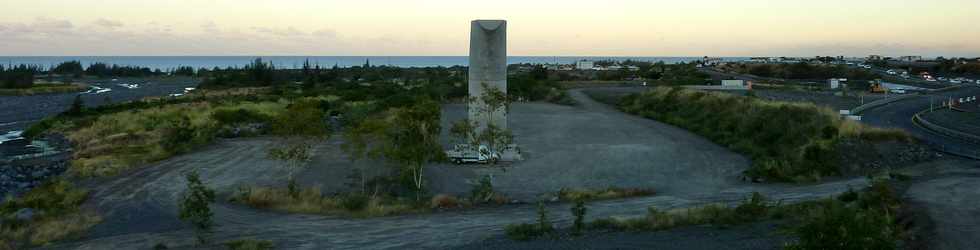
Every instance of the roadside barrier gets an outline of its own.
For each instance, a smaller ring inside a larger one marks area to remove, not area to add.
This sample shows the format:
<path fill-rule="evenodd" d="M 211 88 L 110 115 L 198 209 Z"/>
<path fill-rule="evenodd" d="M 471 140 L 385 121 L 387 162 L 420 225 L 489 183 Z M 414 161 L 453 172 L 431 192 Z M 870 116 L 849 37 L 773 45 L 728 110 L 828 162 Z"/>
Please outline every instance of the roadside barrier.
<path fill-rule="evenodd" d="M 906 99 L 907 99 L 912 97 L 916 95 L 899 95 L 899 96 L 888 98 L 878 100 L 867 103 L 854 108 L 850 111 L 852 115 L 857 115 L 864 111 L 881 106 L 891 103 Z"/>
<path fill-rule="evenodd" d="M 917 113 L 911 118 L 914 124 L 927 130 L 938 134 L 960 139 L 973 143 L 980 144 L 980 135 L 976 135 L 944 127 L 931 122 L 922 118 L 922 115 L 946 107 L 932 107 Z M 980 151 L 974 150 L 969 150 L 957 147 L 940 144 L 929 143 L 931 146 L 940 151 L 973 159 L 980 160 Z"/>

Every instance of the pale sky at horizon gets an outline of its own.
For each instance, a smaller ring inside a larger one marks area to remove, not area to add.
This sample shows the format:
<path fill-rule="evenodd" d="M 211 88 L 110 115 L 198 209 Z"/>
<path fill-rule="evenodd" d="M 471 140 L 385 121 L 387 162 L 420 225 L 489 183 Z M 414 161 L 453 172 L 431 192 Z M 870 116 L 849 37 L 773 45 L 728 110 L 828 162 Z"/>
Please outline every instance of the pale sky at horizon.
<path fill-rule="evenodd" d="M 334 1 L 330 0 L 127 0 L 78 1 L 64 0 L 0 0 L 0 56 L 62 56 L 193 55 L 422 56 L 467 55 L 469 22 L 474 19 L 508 19 L 508 54 L 516 56 L 802 56 L 829 55 L 864 56 L 871 54 L 980 57 L 980 1 L 974 0 L 833 0 L 813 1 L 791 0 L 774 1 L 756 0 L 602 0 L 598 1 L 502 0 L 495 1 L 391 0 Z M 483 7 L 479 2 L 494 2 Z"/>

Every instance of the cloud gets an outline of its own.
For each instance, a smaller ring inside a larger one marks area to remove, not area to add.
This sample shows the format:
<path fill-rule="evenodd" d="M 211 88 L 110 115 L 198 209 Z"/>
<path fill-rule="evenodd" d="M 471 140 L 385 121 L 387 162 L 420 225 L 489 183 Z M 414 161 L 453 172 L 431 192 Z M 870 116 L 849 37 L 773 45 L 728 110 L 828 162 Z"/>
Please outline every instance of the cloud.
<path fill-rule="evenodd" d="M 257 27 L 252 27 L 252 30 L 260 33 L 277 36 L 283 37 L 287 37 L 304 36 L 309 34 L 299 30 L 293 27 L 283 28 L 258 27 Z"/>
<path fill-rule="evenodd" d="M 321 37 L 328 37 L 332 38 L 337 37 L 337 33 L 335 30 L 331 29 L 323 28 L 325 29 L 316 30 L 318 31 L 313 32 L 313 35 Z"/>
<path fill-rule="evenodd" d="M 105 28 L 112 29 L 123 27 L 124 25 L 122 22 L 118 21 L 101 18 L 93 22 L 94 25 Z"/>

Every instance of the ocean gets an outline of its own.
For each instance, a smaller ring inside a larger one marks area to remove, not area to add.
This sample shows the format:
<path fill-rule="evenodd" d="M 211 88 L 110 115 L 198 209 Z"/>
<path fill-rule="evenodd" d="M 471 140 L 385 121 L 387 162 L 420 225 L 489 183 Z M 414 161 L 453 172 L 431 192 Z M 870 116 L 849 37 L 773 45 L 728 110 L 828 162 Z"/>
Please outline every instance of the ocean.
<path fill-rule="evenodd" d="M 85 66 L 98 62 L 131 66 L 138 66 L 164 70 L 175 68 L 181 66 L 189 66 L 194 68 L 235 67 L 242 67 L 260 56 L 0 56 L 0 64 L 31 64 L 46 67 L 50 67 L 66 61 L 78 60 Z M 307 59 L 314 64 L 318 64 L 322 67 L 331 67 L 335 65 L 342 67 L 360 66 L 370 61 L 371 65 L 384 65 L 402 67 L 437 67 L 466 66 L 468 62 L 468 56 L 261 56 L 266 62 L 271 62 L 279 68 L 300 68 Z M 630 60 L 654 62 L 662 61 L 669 64 L 688 62 L 702 59 L 704 57 L 602 57 L 548 56 L 512 56 L 507 58 L 509 64 L 527 63 L 538 64 L 558 63 L 565 64 L 572 64 L 580 60 L 590 60 L 594 61 L 603 60 Z M 749 59 L 742 57 L 723 57 L 722 61 L 740 61 Z"/>

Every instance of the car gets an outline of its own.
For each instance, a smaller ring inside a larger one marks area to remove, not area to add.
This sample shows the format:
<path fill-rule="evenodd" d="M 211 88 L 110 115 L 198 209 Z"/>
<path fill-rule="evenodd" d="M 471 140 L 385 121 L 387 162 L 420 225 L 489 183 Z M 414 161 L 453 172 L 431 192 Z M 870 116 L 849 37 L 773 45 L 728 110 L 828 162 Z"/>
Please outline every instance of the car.
<path fill-rule="evenodd" d="M 925 78 L 926 81 L 932 82 L 936 82 L 937 80 L 934 78 Z"/>
<path fill-rule="evenodd" d="M 894 89 L 889 90 L 889 92 L 896 94 L 906 94 L 906 89 L 896 88 Z"/>
<path fill-rule="evenodd" d="M 963 82 L 959 80 L 957 80 L 953 79 L 955 80 L 950 80 L 950 83 L 957 84 L 962 84 Z"/>
<path fill-rule="evenodd" d="M 887 71 L 886 72 L 886 73 L 891 75 L 895 75 L 898 73 L 894 70 L 889 70 Z"/>

